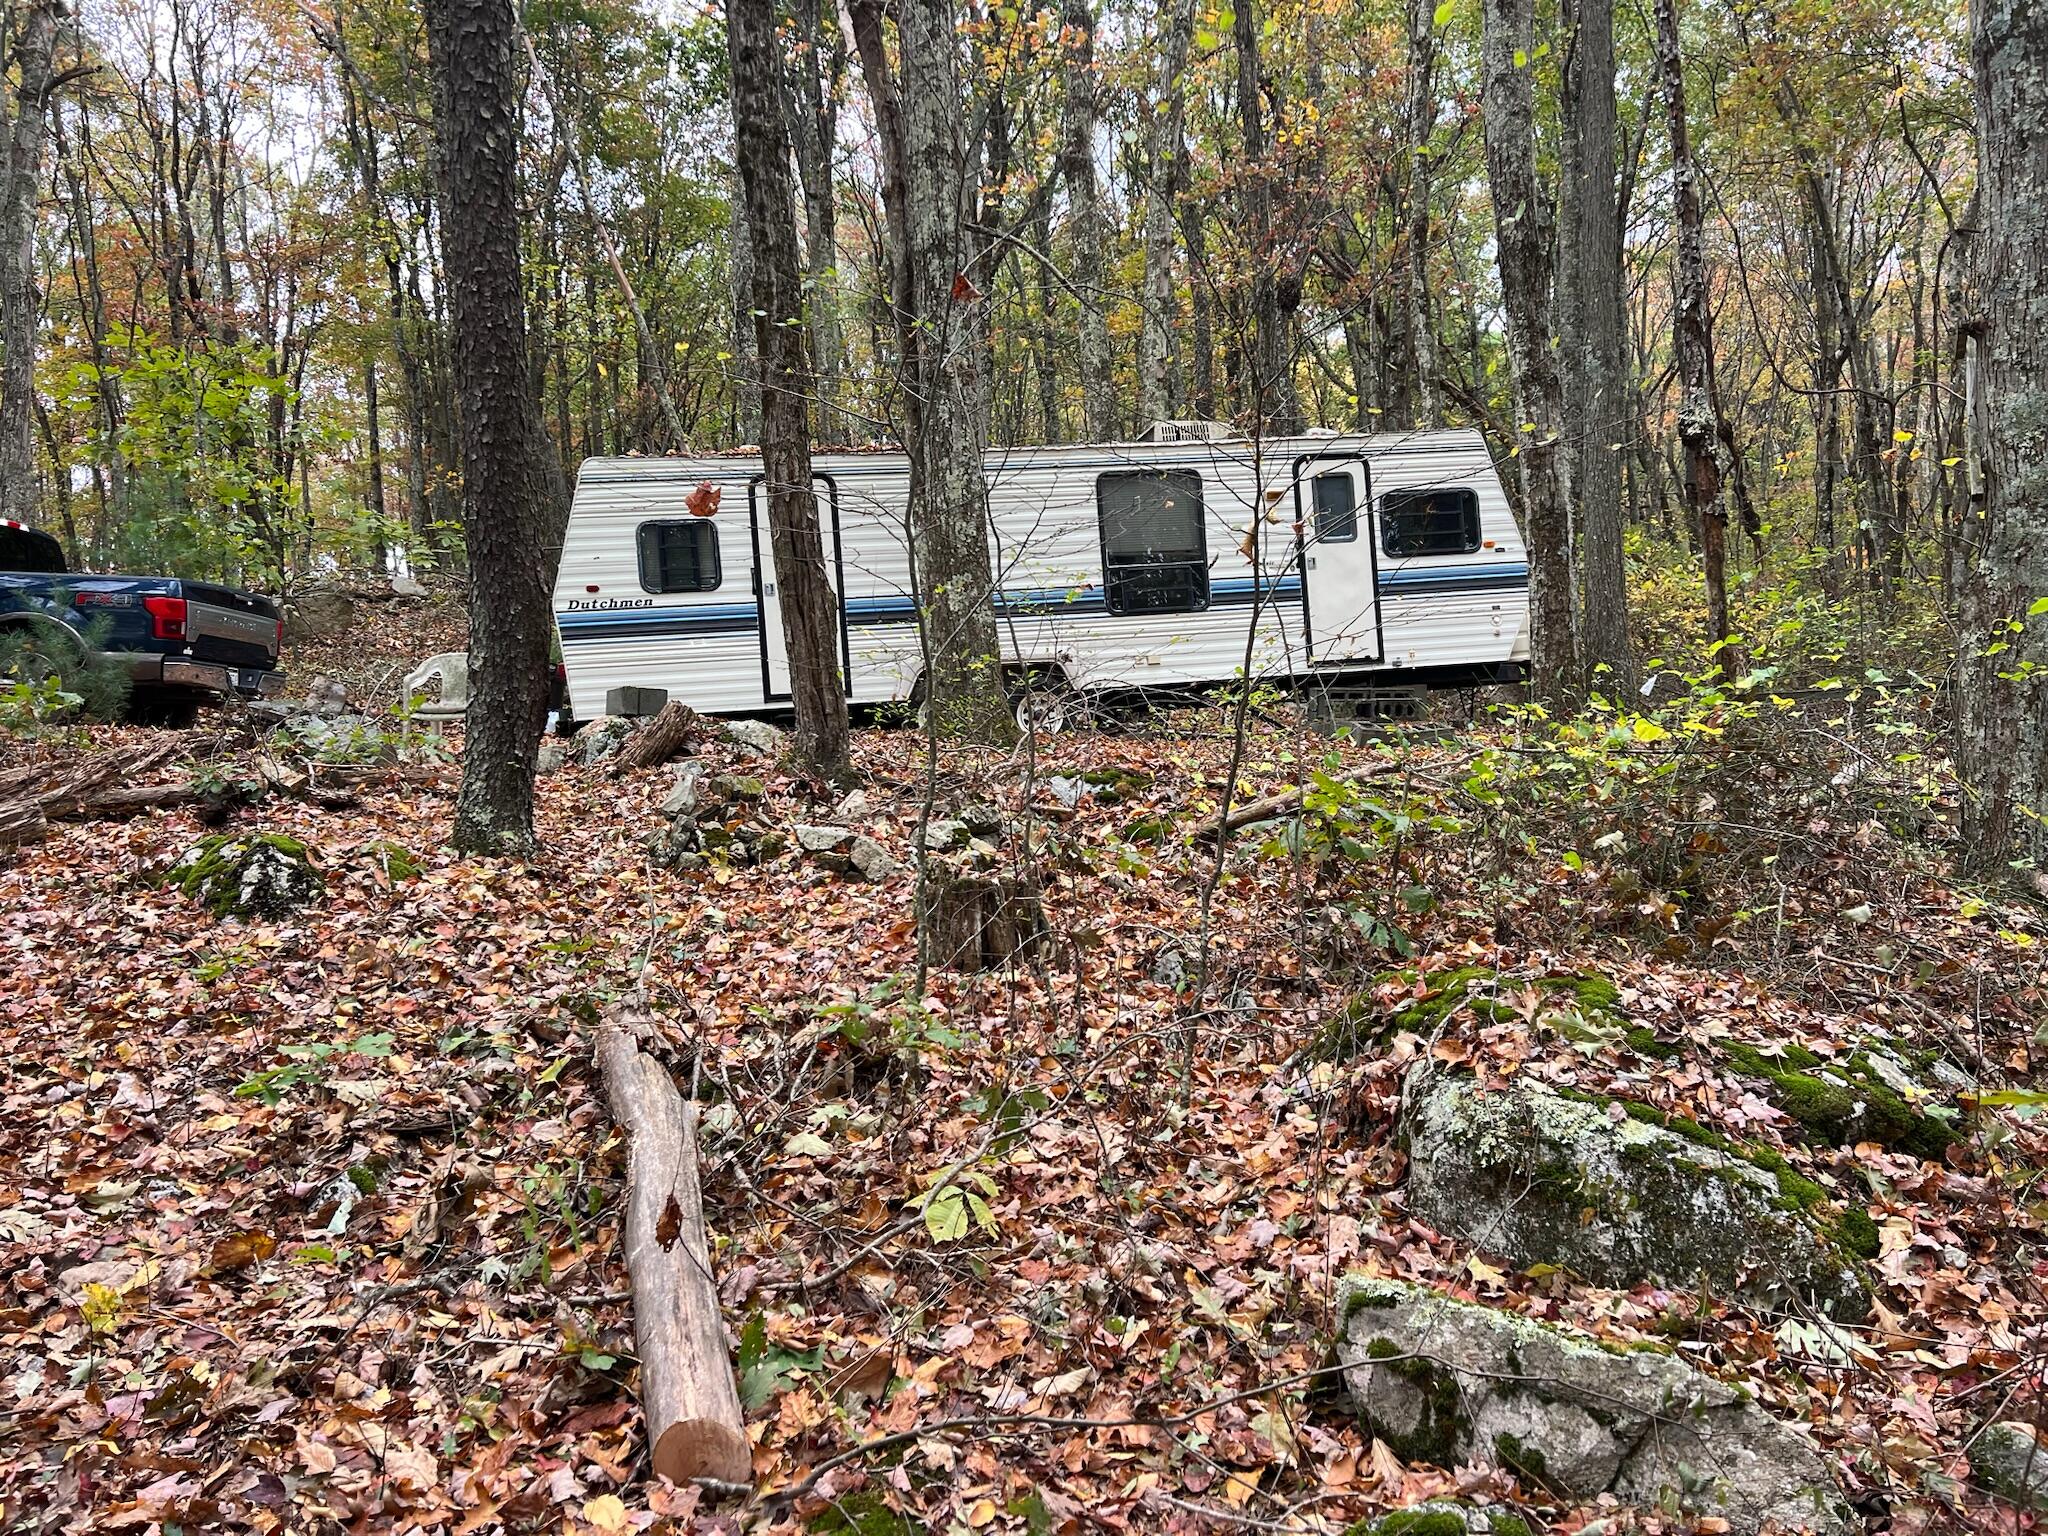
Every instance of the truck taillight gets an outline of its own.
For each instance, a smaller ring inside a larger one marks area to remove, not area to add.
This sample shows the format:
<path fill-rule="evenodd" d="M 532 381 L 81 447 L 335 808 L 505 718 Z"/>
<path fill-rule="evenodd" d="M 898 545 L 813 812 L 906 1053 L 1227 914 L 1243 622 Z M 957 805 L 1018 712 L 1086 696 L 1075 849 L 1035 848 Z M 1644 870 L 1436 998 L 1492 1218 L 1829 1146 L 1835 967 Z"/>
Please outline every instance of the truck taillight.
<path fill-rule="evenodd" d="M 151 616 L 154 638 L 162 640 L 182 640 L 186 638 L 187 602 L 183 597 L 161 596 L 145 596 L 143 605 Z"/>

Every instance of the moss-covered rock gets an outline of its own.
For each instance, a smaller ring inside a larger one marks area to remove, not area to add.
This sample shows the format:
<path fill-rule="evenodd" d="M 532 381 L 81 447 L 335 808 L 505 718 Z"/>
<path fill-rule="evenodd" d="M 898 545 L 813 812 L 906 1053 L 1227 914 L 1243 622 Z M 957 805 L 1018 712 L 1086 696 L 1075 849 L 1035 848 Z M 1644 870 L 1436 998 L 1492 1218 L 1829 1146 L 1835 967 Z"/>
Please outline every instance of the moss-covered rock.
<path fill-rule="evenodd" d="M 1795 1430 L 1771 1417 L 1747 1391 L 1703 1375 L 1664 1349 L 1615 1347 L 1590 1335 L 1448 1297 L 1425 1286 L 1353 1276 L 1345 1282 L 1340 1312 L 1347 1320 L 1336 1350 L 1347 1390 L 1366 1427 L 1403 1454 L 1453 1467 L 1473 1462 L 1503 1466 L 1576 1502 L 1612 1492 L 1626 1503 L 1653 1508 L 1685 1492 L 1742 1536 L 1776 1521 L 1778 1528 L 1841 1536 L 1852 1528 L 1852 1516 L 1817 1452 Z M 1481 1529 L 1468 1521 L 1445 1531 Z"/>
<path fill-rule="evenodd" d="M 190 848 L 160 874 L 159 883 L 186 893 L 218 917 L 279 917 L 308 904 L 324 893 L 324 877 L 301 842 L 279 833 L 211 834 Z"/>
<path fill-rule="evenodd" d="M 1847 1320 L 1865 1315 L 1869 1297 L 1859 1262 L 1833 1234 L 1825 1192 L 1770 1154 L 1749 1154 L 1702 1127 L 1637 1106 L 1561 1092 L 1519 1077 L 1504 1091 L 1483 1092 L 1470 1075 L 1421 1065 L 1412 1070 L 1403 1093 L 1403 1127 L 1409 1148 L 1408 1207 L 1422 1220 L 1505 1256 L 1520 1268 L 1543 1262 L 1570 1268 L 1601 1285 L 1630 1286 L 1652 1278 L 1674 1286 L 1704 1285 L 1773 1306 L 1798 1297 Z"/>
<path fill-rule="evenodd" d="M 1860 1051 L 1841 1061 L 1827 1061 L 1794 1044 L 1770 1056 L 1744 1043 L 1729 1043 L 1723 1053 L 1734 1068 L 1764 1082 L 1770 1102 L 1797 1121 L 1817 1139 L 1837 1146 L 1869 1141 L 1931 1160 L 1941 1160 L 1957 1134 L 1940 1116 L 1915 1103 L 1885 1078 L 1888 1065 L 1896 1076 L 1902 1075 L 1897 1065 L 1873 1050 Z"/>
<path fill-rule="evenodd" d="M 1441 1499 L 1357 1521 L 1347 1529 L 1345 1536 L 1531 1536 L 1527 1520 L 1509 1511 L 1465 1504 L 1456 1500 Z"/>
<path fill-rule="evenodd" d="M 1505 976 L 1489 966 L 1466 966 L 1427 974 L 1410 969 L 1380 973 L 1323 1028 L 1312 1051 L 1317 1060 L 1345 1061 L 1382 1047 L 1401 1031 L 1428 1037 L 1439 1033 L 1461 1010 L 1481 1022 L 1507 1022 L 1520 1013 L 1507 994 L 1535 990 L 1540 1017 L 1571 1039 L 1623 1043 L 1640 1055 L 1662 1057 L 1674 1054 L 1677 1048 L 1663 1044 L 1647 1027 L 1629 1027 L 1622 1011 L 1619 989 L 1607 978 L 1585 973 L 1528 978 Z M 1406 994 L 1388 1006 L 1380 1003 L 1375 994 L 1397 986 Z"/>

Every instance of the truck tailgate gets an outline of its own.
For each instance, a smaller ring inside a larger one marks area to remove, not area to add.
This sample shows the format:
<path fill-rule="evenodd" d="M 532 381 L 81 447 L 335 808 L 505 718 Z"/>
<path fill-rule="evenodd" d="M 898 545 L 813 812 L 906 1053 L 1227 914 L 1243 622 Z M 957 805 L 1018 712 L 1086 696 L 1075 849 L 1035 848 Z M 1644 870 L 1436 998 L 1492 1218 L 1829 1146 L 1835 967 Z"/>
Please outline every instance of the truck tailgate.
<path fill-rule="evenodd" d="M 187 601 L 186 635 L 193 657 L 234 666 L 268 668 L 275 664 L 278 652 L 278 616 L 274 606 L 266 599 L 207 584 L 188 581 L 182 585 Z"/>

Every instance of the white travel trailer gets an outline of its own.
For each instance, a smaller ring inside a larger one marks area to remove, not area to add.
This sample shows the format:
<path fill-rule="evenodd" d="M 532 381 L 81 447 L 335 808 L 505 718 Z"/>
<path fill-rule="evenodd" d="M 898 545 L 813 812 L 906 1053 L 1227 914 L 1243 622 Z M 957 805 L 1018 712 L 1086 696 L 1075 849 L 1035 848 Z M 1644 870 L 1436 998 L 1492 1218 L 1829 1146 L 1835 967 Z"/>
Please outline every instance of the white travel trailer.
<path fill-rule="evenodd" d="M 1529 652 L 1527 554 L 1480 433 L 1466 430 L 1386 435 L 1319 434 L 1253 443 L 1197 425 L 1162 423 L 1147 442 L 991 450 L 987 460 L 991 528 L 1005 660 L 1034 686 L 1093 692 L 1224 683 L 1243 674 L 1249 638 L 1254 676 L 1315 687 L 1470 686 L 1519 680 Z M 743 713 L 787 706 L 789 677 L 759 457 L 590 458 L 581 465 L 553 603 L 574 716 L 593 719 L 616 687 L 657 688 L 705 713 Z M 830 575 L 839 597 L 845 689 L 853 704 L 912 700 L 920 687 L 921 661 L 906 546 L 907 461 L 900 452 L 819 453 L 814 463 Z M 686 501 L 706 481 L 720 492 L 716 513 L 697 517 Z"/>

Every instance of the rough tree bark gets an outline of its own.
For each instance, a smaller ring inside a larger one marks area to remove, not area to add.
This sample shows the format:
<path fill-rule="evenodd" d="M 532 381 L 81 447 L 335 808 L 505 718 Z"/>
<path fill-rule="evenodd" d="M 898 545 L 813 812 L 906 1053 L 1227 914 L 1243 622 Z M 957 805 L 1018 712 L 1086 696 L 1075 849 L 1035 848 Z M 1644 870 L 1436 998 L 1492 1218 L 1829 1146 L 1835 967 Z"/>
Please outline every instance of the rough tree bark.
<path fill-rule="evenodd" d="M 934 729 L 943 737 L 1005 745 L 1016 737 L 1000 667 L 982 456 L 986 425 L 980 308 L 986 301 L 967 275 L 973 254 L 964 229 L 974 196 L 967 174 L 961 104 L 966 98 L 953 0 L 903 0 L 897 9 L 903 87 L 899 96 L 883 44 L 880 0 L 858 0 L 850 7 L 863 71 L 875 104 L 882 155 L 892 292 L 896 297 L 909 473 L 909 529 L 926 664 L 924 695 Z"/>
<path fill-rule="evenodd" d="M 1432 225 L 1433 141 L 1438 119 L 1434 74 L 1436 50 L 1435 0 L 1409 0 L 1409 69 L 1406 110 L 1410 149 L 1407 190 L 1404 311 L 1416 387 L 1417 416 L 1412 425 L 1425 430 L 1442 425 L 1443 397 L 1428 260 Z"/>
<path fill-rule="evenodd" d="M 1625 290 L 1616 169 L 1616 116 L 1613 0 L 1574 0 L 1565 73 L 1564 166 L 1571 216 L 1558 237 L 1570 280 L 1563 287 L 1564 418 L 1570 425 L 1569 479 L 1578 509 L 1580 598 L 1578 640 L 1588 686 L 1610 694 L 1631 687 L 1635 669 L 1629 640 L 1623 555 L 1622 458 L 1628 412 L 1622 301 Z"/>
<path fill-rule="evenodd" d="M 1159 73 L 1148 125 L 1149 178 L 1143 201 L 1142 225 L 1144 290 L 1138 346 L 1139 428 L 1174 416 L 1173 336 L 1178 312 L 1174 276 L 1176 248 L 1175 202 L 1179 194 L 1186 106 L 1186 68 L 1195 20 L 1195 0 L 1168 0 L 1162 11 Z"/>
<path fill-rule="evenodd" d="M 1070 270 L 1079 301 L 1078 356 L 1085 433 L 1089 442 L 1110 442 L 1117 436 L 1110 339 L 1106 315 L 1107 232 L 1101 214 L 1095 162 L 1095 142 L 1097 121 L 1094 46 L 1095 17 L 1087 0 L 1065 0 L 1061 8 L 1063 80 L 1061 170 L 1068 189 Z"/>
<path fill-rule="evenodd" d="M 472 853 L 524 855 L 535 850 L 532 812 L 536 754 L 547 710 L 551 592 L 559 554 L 559 516 L 549 494 L 545 437 L 527 369 L 516 177 L 521 117 L 515 17 L 510 0 L 427 0 L 426 23 L 435 88 L 434 126 L 442 211 L 444 273 L 452 322 L 452 364 L 460 411 L 463 519 L 469 570 L 471 704 L 466 717 L 463 782 L 454 831 L 455 846 Z"/>
<path fill-rule="evenodd" d="M 1709 635 L 1722 646 L 1716 653 L 1716 668 L 1726 677 L 1730 664 L 1725 559 L 1727 512 L 1721 490 L 1725 466 L 1722 426 L 1715 388 L 1710 303 L 1704 267 L 1702 211 L 1697 170 L 1690 148 L 1685 91 L 1675 0 L 1655 0 L 1656 58 L 1671 145 L 1676 229 L 1676 290 L 1673 317 L 1674 347 L 1680 391 L 1678 433 L 1683 454 L 1683 490 L 1700 530 Z"/>
<path fill-rule="evenodd" d="M 791 675 L 796 757 L 810 772 L 830 782 L 851 780 L 848 713 L 840 666 L 839 602 L 829 578 L 812 471 L 808 405 L 813 385 L 789 163 L 792 149 L 777 74 L 774 0 L 728 0 L 727 17 L 737 164 L 754 241 L 752 305 L 759 363 L 761 442 L 774 571 Z"/>
<path fill-rule="evenodd" d="M 33 522 L 37 500 L 34 442 L 34 377 L 35 335 L 40 302 L 35 279 L 34 234 L 37 199 L 42 179 L 49 102 L 55 80 L 54 53 L 61 6 L 58 0 L 28 0 L 12 17 L 12 61 L 19 74 L 8 97 L 4 162 L 0 162 L 0 517 Z"/>
<path fill-rule="evenodd" d="M 1972 519 L 1962 595 L 1963 644 L 1960 665 L 1958 747 L 1966 787 L 1963 824 L 1968 851 L 1986 867 L 2045 853 L 2041 813 L 2048 810 L 2048 622 L 2028 611 L 2048 590 L 2048 32 L 2029 0 L 1976 0 L 1971 7 L 1979 161 L 1981 316 L 1973 334 L 1984 485 L 1980 518 Z"/>
<path fill-rule="evenodd" d="M 1573 633 L 1568 476 L 1562 453 L 1564 426 L 1559 371 L 1552 347 L 1552 217 L 1547 195 L 1535 168 L 1533 0 L 1484 0 L 1482 108 L 1485 152 L 1497 233 L 1497 254 L 1507 326 L 1510 370 L 1517 406 L 1518 460 L 1522 467 L 1524 530 L 1529 547 L 1532 687 L 1537 698 L 1557 704 L 1572 697 L 1578 680 Z"/>

